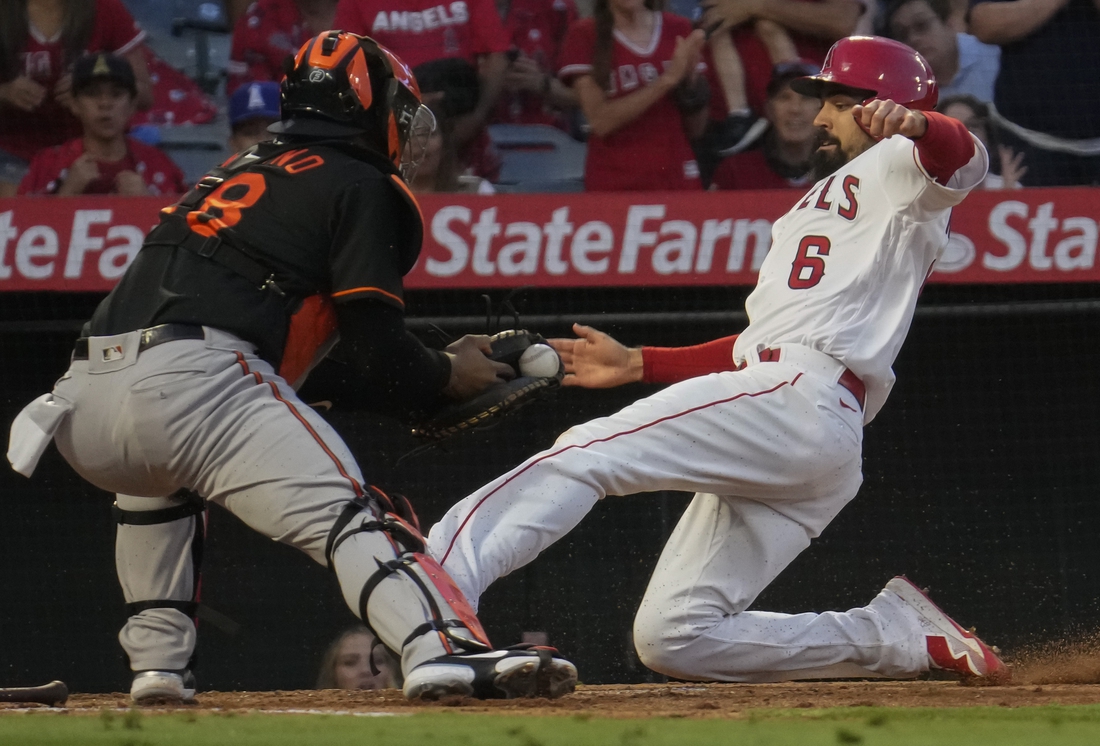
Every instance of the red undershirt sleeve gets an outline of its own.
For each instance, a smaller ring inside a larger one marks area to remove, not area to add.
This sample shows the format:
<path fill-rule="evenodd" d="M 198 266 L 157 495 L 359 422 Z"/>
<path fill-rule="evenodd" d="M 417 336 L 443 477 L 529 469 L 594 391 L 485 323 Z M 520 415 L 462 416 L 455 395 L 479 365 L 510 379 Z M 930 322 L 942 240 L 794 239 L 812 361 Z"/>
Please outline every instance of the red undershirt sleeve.
<path fill-rule="evenodd" d="M 710 373 L 735 370 L 732 353 L 737 334 L 694 346 L 669 348 L 657 347 L 643 347 L 643 383 L 674 383 Z"/>
<path fill-rule="evenodd" d="M 938 183 L 946 185 L 953 174 L 967 163 L 974 156 L 975 148 L 971 135 L 964 125 L 957 120 L 939 113 L 927 111 L 923 113 L 927 121 L 927 130 L 925 134 L 914 141 L 920 161 L 925 169 Z"/>

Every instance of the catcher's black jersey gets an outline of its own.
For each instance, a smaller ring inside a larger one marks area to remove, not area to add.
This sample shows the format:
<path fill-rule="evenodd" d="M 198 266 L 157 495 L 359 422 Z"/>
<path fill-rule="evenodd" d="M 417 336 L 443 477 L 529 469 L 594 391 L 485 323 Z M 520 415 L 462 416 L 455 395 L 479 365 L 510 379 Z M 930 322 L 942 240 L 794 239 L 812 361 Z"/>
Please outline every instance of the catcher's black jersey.
<path fill-rule="evenodd" d="M 322 293 L 337 303 L 368 296 L 403 309 L 402 277 L 413 266 L 420 249 L 422 221 L 414 200 L 390 164 L 363 151 L 351 151 L 332 143 L 314 143 L 291 149 L 262 143 L 255 154 L 263 160 L 234 173 L 195 206 L 187 195 L 163 213 L 162 222 L 185 220 L 192 234 L 221 237 L 242 248 L 273 272 L 276 283 L 292 299 Z M 169 322 L 199 324 L 226 330 L 258 346 L 260 355 L 277 366 L 283 352 L 292 303 L 217 262 L 181 247 L 157 245 L 149 239 L 112 293 L 99 305 L 84 334 L 112 335 Z"/>

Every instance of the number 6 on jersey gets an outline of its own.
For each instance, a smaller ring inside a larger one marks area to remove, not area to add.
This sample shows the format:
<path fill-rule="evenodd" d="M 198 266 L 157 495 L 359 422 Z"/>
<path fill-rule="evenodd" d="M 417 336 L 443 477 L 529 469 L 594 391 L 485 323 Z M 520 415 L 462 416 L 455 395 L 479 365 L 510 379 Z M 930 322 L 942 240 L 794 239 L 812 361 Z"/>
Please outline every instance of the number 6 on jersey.
<path fill-rule="evenodd" d="M 825 262 L 822 257 L 829 255 L 831 243 L 828 237 L 811 235 L 803 237 L 799 243 L 796 257 L 792 263 L 792 270 L 788 280 L 788 286 L 794 290 L 806 289 L 816 286 L 821 280 L 825 273 Z"/>

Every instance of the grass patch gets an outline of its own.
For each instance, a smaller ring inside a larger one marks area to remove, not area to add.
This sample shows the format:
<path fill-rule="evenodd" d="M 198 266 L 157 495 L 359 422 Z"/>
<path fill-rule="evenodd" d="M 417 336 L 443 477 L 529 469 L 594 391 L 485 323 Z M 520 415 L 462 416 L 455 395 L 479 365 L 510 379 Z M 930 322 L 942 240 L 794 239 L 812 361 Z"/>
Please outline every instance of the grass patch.
<path fill-rule="evenodd" d="M 730 746 L 930 746 L 941 744 L 976 746 L 1090 745 L 1100 743 L 1100 705 L 1058 707 L 925 709 L 841 708 L 822 710 L 759 710 L 742 720 L 692 720 L 680 718 L 616 720 L 586 716 L 524 717 L 428 712 L 405 717 L 376 717 L 199 713 L 147 714 L 104 710 L 98 715 L 23 713 L 0 716 L 0 746 L 287 746 L 295 744 L 406 746 L 645 746 Z"/>

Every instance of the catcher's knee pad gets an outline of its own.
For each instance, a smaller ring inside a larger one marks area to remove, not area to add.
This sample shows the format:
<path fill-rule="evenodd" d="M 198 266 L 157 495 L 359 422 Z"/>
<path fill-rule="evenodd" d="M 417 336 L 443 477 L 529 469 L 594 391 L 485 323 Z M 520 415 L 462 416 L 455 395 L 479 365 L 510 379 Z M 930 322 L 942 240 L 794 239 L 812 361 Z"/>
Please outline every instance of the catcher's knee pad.
<path fill-rule="evenodd" d="M 205 534 L 205 503 L 197 494 L 182 490 L 167 498 L 150 498 L 119 495 L 112 510 L 117 527 L 116 538 L 116 566 L 130 619 L 119 635 L 135 669 L 168 667 L 179 668 L 193 664 L 195 641 L 194 621 L 199 608 L 197 595 Z"/>
<path fill-rule="evenodd" d="M 330 565 L 336 573 L 348 605 L 390 650 L 399 653 L 416 640 L 432 632 L 437 633 L 442 652 L 488 649 L 489 642 L 471 606 L 440 565 L 424 552 L 425 542 L 410 506 L 404 498 L 392 498 L 372 487 L 371 501 L 350 503 L 331 530 L 326 553 Z M 404 516 L 386 509 L 400 510 Z"/>

